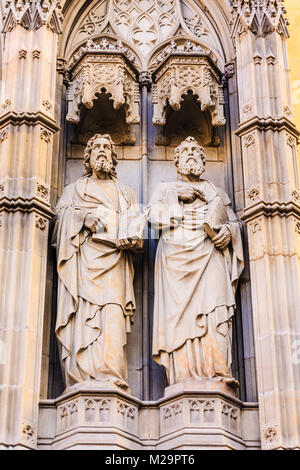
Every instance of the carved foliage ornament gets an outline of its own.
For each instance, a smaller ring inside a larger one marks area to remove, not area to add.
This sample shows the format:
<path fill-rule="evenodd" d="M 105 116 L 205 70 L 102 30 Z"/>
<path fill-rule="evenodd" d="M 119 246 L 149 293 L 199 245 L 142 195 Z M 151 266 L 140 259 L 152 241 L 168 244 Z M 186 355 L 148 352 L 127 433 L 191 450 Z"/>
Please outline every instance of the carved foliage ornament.
<path fill-rule="evenodd" d="M 16 25 L 20 25 L 28 30 L 35 30 L 45 25 L 54 32 L 58 33 L 62 32 L 61 26 L 63 18 L 61 11 L 62 9 L 62 5 L 60 0 L 7 0 L 5 4 L 4 26 L 2 31 L 7 32 L 12 30 Z"/>
<path fill-rule="evenodd" d="M 218 75 L 207 57 L 183 56 L 178 55 L 170 57 L 156 75 L 156 82 L 153 88 L 153 100 L 154 110 L 153 125 L 163 126 L 166 122 L 166 116 L 167 102 L 176 112 L 180 109 L 183 96 L 189 92 L 194 94 L 201 107 L 201 111 L 210 111 L 213 126 L 221 126 L 225 125 L 223 88 Z"/>
<path fill-rule="evenodd" d="M 231 18 L 232 36 L 235 37 L 250 29 L 256 36 L 264 36 L 276 30 L 281 35 L 287 38 L 289 36 L 287 28 L 288 22 L 284 16 L 286 11 L 281 0 L 231 0 L 232 5 L 231 14 Z"/>
<path fill-rule="evenodd" d="M 73 71 L 69 86 L 67 99 L 69 104 L 68 110 L 67 121 L 74 123 L 78 123 L 80 119 L 79 107 L 82 104 L 90 110 L 93 106 L 93 102 L 97 97 L 97 95 L 104 91 L 112 96 L 110 98 L 113 102 L 113 106 L 117 111 L 123 104 L 125 112 L 127 124 L 134 124 L 139 123 L 139 88 L 133 71 L 127 64 L 121 54 L 105 54 L 88 52 L 79 62 Z"/>

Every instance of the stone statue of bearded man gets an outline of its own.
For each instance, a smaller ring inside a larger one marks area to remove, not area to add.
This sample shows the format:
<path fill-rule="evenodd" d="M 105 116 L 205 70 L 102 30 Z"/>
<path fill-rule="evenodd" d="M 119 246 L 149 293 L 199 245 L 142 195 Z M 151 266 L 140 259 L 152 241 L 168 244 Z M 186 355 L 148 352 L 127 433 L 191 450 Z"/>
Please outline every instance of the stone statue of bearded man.
<path fill-rule="evenodd" d="M 61 348 L 61 356 L 67 386 L 83 382 L 97 381 L 100 386 L 116 386 L 128 391 L 126 351 L 127 335 L 130 330 L 135 308 L 135 300 L 133 288 L 133 269 L 132 252 L 142 248 L 142 240 L 131 240 L 120 234 L 120 223 L 130 212 L 132 217 L 138 209 L 136 194 L 131 188 L 121 183 L 116 177 L 117 158 L 114 145 L 109 135 L 97 134 L 88 142 L 84 157 L 85 163 L 85 175 L 65 188 L 56 208 L 57 216 L 55 235 L 57 249 L 58 293 L 58 304 L 56 332 Z"/>
<path fill-rule="evenodd" d="M 239 222 L 230 206 L 230 201 L 225 192 L 200 176 L 205 171 L 205 159 L 204 150 L 193 137 L 189 137 L 176 148 L 174 161 L 177 169 L 178 181 L 158 184 L 150 203 L 150 220 L 161 232 L 157 250 L 155 266 L 155 287 L 153 345 L 153 359 L 165 367 L 169 385 L 191 382 L 206 388 L 215 388 L 217 383 L 225 388 L 235 386 L 236 382 L 231 373 L 231 353 L 232 319 L 235 308 L 235 293 L 238 279 L 243 269 L 243 254 Z"/>

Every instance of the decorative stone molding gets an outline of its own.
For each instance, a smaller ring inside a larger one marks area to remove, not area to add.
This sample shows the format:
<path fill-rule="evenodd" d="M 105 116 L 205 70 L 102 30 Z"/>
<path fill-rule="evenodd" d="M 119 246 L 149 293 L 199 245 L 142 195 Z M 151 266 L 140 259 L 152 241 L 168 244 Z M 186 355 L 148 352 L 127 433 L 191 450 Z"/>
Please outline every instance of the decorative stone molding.
<path fill-rule="evenodd" d="M 247 197 L 250 201 L 254 202 L 258 200 L 260 195 L 260 192 L 258 188 L 254 188 L 247 193 Z"/>
<path fill-rule="evenodd" d="M 291 106 L 287 105 L 286 104 L 283 108 L 283 112 L 284 116 L 291 120 L 295 119 L 294 118 L 294 114 L 292 109 Z"/>
<path fill-rule="evenodd" d="M 130 427 L 132 423 L 131 422 L 135 421 L 137 417 L 137 408 L 126 403 L 125 402 L 117 401 L 117 412 L 120 416 L 121 419 L 120 424 L 123 426 L 130 428 Z"/>
<path fill-rule="evenodd" d="M 268 66 L 269 65 L 275 65 L 276 61 L 276 58 L 274 54 L 273 53 L 269 53 L 266 58 Z"/>
<path fill-rule="evenodd" d="M 180 402 L 176 401 L 175 403 L 165 406 L 161 408 L 161 417 L 162 431 L 166 431 L 182 424 L 183 420 L 183 403 L 179 401 Z"/>
<path fill-rule="evenodd" d="M 41 198 L 47 200 L 48 200 L 49 194 L 49 189 L 47 188 L 43 185 L 39 183 L 37 183 L 37 195 Z"/>
<path fill-rule="evenodd" d="M 277 425 L 273 425 L 271 426 L 266 426 L 263 431 L 262 436 L 262 447 L 265 448 L 276 448 L 279 441 L 278 430 L 278 429 Z"/>
<path fill-rule="evenodd" d="M 296 141 L 295 137 L 294 137 L 287 133 L 287 145 L 293 149 L 297 148 L 296 147 Z"/>
<path fill-rule="evenodd" d="M 51 138 L 52 134 L 48 131 L 45 129 L 41 129 L 40 136 L 41 140 L 45 141 L 47 144 L 51 142 Z"/>
<path fill-rule="evenodd" d="M 47 227 L 47 220 L 39 216 L 36 216 L 36 220 L 35 224 L 36 228 L 40 229 L 41 231 L 45 231 Z"/>
<path fill-rule="evenodd" d="M 157 52 L 150 60 L 149 71 L 153 73 L 161 66 L 166 62 L 169 57 L 176 55 L 192 57 L 196 57 L 203 56 L 208 57 L 217 68 L 219 68 L 219 59 L 213 51 L 208 47 L 203 44 L 201 45 L 193 41 L 189 40 L 184 41 L 177 39 L 173 40 L 162 49 Z"/>
<path fill-rule="evenodd" d="M 293 189 L 291 192 L 291 194 L 292 200 L 298 204 L 300 204 L 300 191 L 296 189 Z"/>
<path fill-rule="evenodd" d="M 248 118 L 252 113 L 253 115 L 254 108 L 253 110 L 253 105 L 250 103 L 248 103 L 243 107 L 242 112 L 242 118 L 244 119 Z"/>
<path fill-rule="evenodd" d="M 5 113 L 11 110 L 12 108 L 12 100 L 10 99 L 6 99 L 5 102 L 0 105 L 1 114 Z"/>
<path fill-rule="evenodd" d="M 287 26 L 288 22 L 284 16 L 286 11 L 281 0 L 232 0 L 231 19 L 232 36 L 236 37 L 248 30 L 252 31 L 257 36 L 265 36 L 275 31 L 285 38 L 289 37 Z"/>
<path fill-rule="evenodd" d="M 295 224 L 295 230 L 298 235 L 300 235 L 300 221 L 296 221 Z"/>
<path fill-rule="evenodd" d="M 255 145 L 255 136 L 253 134 L 249 134 L 244 140 L 244 144 L 245 148 L 247 148 L 253 145 L 254 143 Z"/>
<path fill-rule="evenodd" d="M 26 59 L 27 54 L 27 50 L 23 48 L 23 50 L 22 48 L 19 52 L 19 58 L 22 59 Z"/>
<path fill-rule="evenodd" d="M 194 399 L 189 401 L 190 421 L 191 423 L 210 422 L 214 421 L 215 404 L 215 400 L 204 400 Z"/>
<path fill-rule="evenodd" d="M 253 60 L 255 65 L 261 65 L 262 61 L 262 59 L 263 59 L 261 54 L 258 52 L 257 51 L 253 57 Z"/>
<path fill-rule="evenodd" d="M 37 437 L 36 434 L 36 430 L 34 426 L 30 424 L 26 424 L 24 423 L 22 427 L 22 440 L 25 444 L 29 444 L 31 446 L 35 446 L 36 441 Z"/>
<path fill-rule="evenodd" d="M 86 54 L 92 53 L 93 54 L 109 54 L 121 54 L 127 60 L 136 68 L 139 64 L 138 58 L 134 52 L 126 46 L 125 46 L 123 42 L 115 38 L 114 38 L 104 36 L 100 39 L 93 41 L 92 39 L 88 39 L 84 45 L 83 45 L 73 53 L 71 58 L 68 64 L 68 68 L 70 69 L 79 63 L 80 59 Z"/>
<path fill-rule="evenodd" d="M 98 422 L 96 421 L 104 422 L 108 421 L 111 408 L 111 399 L 89 399 L 84 399 L 85 420 L 89 422 Z"/>
<path fill-rule="evenodd" d="M 56 33 L 61 33 L 62 31 L 61 27 L 63 18 L 61 11 L 62 9 L 61 1 L 57 0 L 7 0 L 5 6 L 4 24 L 3 31 L 6 33 L 12 31 L 16 25 L 20 25 L 28 30 L 35 30 L 45 25 L 51 30 Z"/>
<path fill-rule="evenodd" d="M 262 231 L 262 224 L 261 220 L 255 220 L 252 222 L 250 222 L 249 227 L 250 234 L 253 236 L 257 233 L 261 231 Z"/>
<path fill-rule="evenodd" d="M 43 99 L 41 104 L 42 106 L 46 111 L 51 113 L 53 110 L 53 106 L 51 102 L 49 100 L 45 99 Z"/>
<path fill-rule="evenodd" d="M 39 59 L 41 54 L 41 51 L 37 49 L 35 49 L 34 51 L 33 49 L 32 55 L 33 59 Z"/>
<path fill-rule="evenodd" d="M 193 92 L 201 106 L 201 111 L 209 111 L 211 115 L 212 125 L 216 127 L 225 125 L 223 88 L 221 84 L 221 77 L 216 71 L 211 62 L 207 56 L 193 56 L 172 54 L 158 71 L 154 73 L 155 83 L 153 86 L 153 102 L 154 108 L 153 125 L 163 126 L 166 122 L 166 111 L 168 103 L 176 112 L 180 109 L 183 95 L 190 91 Z"/>
<path fill-rule="evenodd" d="M 114 109 L 118 109 L 124 105 L 127 125 L 139 123 L 139 87 L 136 78 L 136 74 L 134 69 L 128 65 L 122 54 L 111 54 L 109 49 L 104 53 L 95 53 L 85 52 L 85 54 L 71 73 L 71 80 L 69 85 L 67 98 L 69 106 L 68 109 L 67 121 L 74 123 L 78 123 L 80 119 L 79 107 L 82 104 L 90 110 L 93 106 L 93 102 L 102 91 L 110 94 Z"/>
<path fill-rule="evenodd" d="M 8 137 L 8 129 L 6 128 L 0 131 L 0 143 L 3 143 L 5 139 L 6 140 Z"/>

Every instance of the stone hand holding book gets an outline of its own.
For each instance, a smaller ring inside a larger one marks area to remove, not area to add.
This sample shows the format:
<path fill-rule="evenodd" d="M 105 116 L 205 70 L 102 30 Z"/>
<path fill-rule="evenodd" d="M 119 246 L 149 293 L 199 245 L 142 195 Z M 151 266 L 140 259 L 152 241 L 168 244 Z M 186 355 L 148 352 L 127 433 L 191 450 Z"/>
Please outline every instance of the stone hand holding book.
<path fill-rule="evenodd" d="M 228 216 L 226 208 L 223 202 L 219 196 L 214 198 L 211 202 L 208 203 L 208 208 L 207 212 L 205 216 L 204 225 L 204 229 L 208 236 L 212 239 L 217 235 L 219 230 L 221 226 L 228 222 Z"/>
<path fill-rule="evenodd" d="M 100 220 L 97 230 L 92 236 L 92 240 L 98 240 L 108 245 L 115 246 L 119 240 L 138 240 L 143 238 L 143 231 L 147 218 L 147 214 L 130 213 L 130 211 L 122 212 L 121 213 L 101 205 L 97 210 L 97 215 Z"/>

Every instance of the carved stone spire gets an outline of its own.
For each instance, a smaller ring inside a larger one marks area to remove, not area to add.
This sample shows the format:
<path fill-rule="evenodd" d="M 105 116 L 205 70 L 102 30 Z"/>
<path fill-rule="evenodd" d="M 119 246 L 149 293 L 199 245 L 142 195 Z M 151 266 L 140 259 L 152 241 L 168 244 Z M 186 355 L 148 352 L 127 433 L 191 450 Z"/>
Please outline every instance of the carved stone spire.
<path fill-rule="evenodd" d="M 38 29 L 45 25 L 54 32 L 61 33 L 61 25 L 63 18 L 61 11 L 62 7 L 60 0 L 7 0 L 5 6 L 4 24 L 3 31 L 4 33 L 11 31 L 16 25 L 20 25 L 26 29 Z"/>
<path fill-rule="evenodd" d="M 284 16 L 286 12 L 283 2 L 285 0 L 231 0 L 232 5 L 231 14 L 231 18 L 232 36 L 235 37 L 245 31 L 250 30 L 257 36 L 264 36 L 276 30 L 281 35 L 287 38 L 289 35 L 287 27 L 288 21 Z"/>

